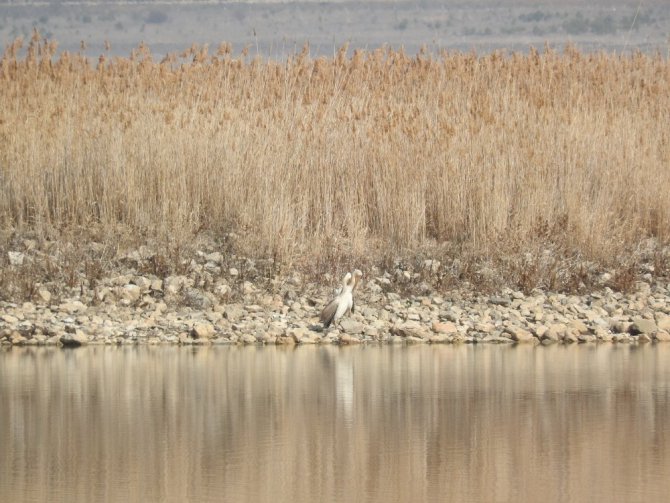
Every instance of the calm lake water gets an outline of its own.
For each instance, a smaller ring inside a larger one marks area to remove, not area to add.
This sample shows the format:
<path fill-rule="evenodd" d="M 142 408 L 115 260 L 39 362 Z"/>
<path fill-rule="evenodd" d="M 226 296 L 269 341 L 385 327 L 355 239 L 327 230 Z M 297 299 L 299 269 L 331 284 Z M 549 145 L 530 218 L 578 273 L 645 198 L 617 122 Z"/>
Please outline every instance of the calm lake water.
<path fill-rule="evenodd" d="M 670 345 L 605 345 L 594 346 L 511 347 L 507 346 L 313 347 L 212 347 L 208 348 L 92 347 L 75 349 L 17 348 L 0 351 L 0 501 L 17 501 L 172 501 L 291 502 L 360 501 L 399 502 L 442 501 L 484 502 L 559 501 L 668 501 L 670 489 Z"/>

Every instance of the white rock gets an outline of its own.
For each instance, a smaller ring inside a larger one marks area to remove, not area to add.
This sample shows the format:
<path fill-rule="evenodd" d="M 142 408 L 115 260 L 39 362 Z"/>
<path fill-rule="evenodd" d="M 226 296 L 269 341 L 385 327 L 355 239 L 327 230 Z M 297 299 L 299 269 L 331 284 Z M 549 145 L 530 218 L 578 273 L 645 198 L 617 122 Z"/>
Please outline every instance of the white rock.
<path fill-rule="evenodd" d="M 8 254 L 10 265 L 15 266 L 22 266 L 24 262 L 25 256 L 22 252 L 9 251 Z"/>

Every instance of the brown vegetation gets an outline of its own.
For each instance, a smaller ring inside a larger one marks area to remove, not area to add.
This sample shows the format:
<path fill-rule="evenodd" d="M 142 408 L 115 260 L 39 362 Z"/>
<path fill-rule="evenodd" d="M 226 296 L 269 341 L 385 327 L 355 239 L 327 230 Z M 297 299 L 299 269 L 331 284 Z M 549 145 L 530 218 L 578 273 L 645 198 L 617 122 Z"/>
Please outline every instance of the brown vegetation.
<path fill-rule="evenodd" d="M 310 58 L 308 49 L 283 62 L 234 55 L 227 44 L 213 54 L 199 46 L 155 63 L 147 47 L 140 47 L 128 58 L 100 58 L 96 65 L 78 54 L 55 55 L 55 45 L 35 35 L 22 56 L 20 41 L 7 48 L 0 64 L 0 226 L 5 236 L 31 236 L 41 242 L 74 235 L 73 242 L 163 242 L 172 247 L 207 234 L 227 250 L 248 257 L 272 257 L 283 266 L 323 270 L 336 255 L 341 261 L 383 265 L 400 258 L 439 258 L 448 268 L 458 258 L 455 279 L 485 277 L 481 264 L 493 264 L 494 279 L 523 287 L 574 288 L 588 276 L 584 269 L 634 271 L 640 246 L 653 237 L 655 260 L 668 243 L 670 214 L 670 61 L 662 56 L 598 54 L 530 50 L 530 54 L 421 53 L 415 56 L 384 49 L 348 54 L 344 47 L 333 58 Z"/>

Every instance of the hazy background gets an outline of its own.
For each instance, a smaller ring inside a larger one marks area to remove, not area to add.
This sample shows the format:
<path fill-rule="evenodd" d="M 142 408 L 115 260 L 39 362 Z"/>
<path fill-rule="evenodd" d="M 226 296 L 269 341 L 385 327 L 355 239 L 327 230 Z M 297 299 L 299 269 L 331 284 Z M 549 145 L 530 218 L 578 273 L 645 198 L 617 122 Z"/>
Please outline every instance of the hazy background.
<path fill-rule="evenodd" d="M 546 42 L 561 49 L 569 41 L 583 50 L 628 51 L 638 49 L 648 53 L 658 50 L 667 56 L 670 45 L 670 2 L 665 0 L 627 1 L 614 0 L 534 2 L 522 0 L 438 1 L 401 2 L 381 1 L 364 2 L 318 1 L 288 2 L 265 1 L 215 2 L 164 1 L 89 2 L 0 0 L 0 38 L 3 48 L 18 36 L 29 37 L 35 27 L 42 35 L 57 40 L 60 50 L 79 51 L 83 40 L 86 54 L 93 56 L 105 53 L 126 56 L 143 40 L 156 56 L 184 50 L 194 44 L 209 44 L 213 53 L 221 42 L 231 42 L 236 55 L 247 45 L 250 53 L 278 57 L 299 49 L 309 40 L 311 55 L 331 55 L 335 49 L 348 42 L 351 48 L 374 48 L 386 44 L 415 54 L 424 43 L 429 49 L 474 50 L 481 53 L 497 49 L 526 50 L 531 46 L 542 47 Z"/>

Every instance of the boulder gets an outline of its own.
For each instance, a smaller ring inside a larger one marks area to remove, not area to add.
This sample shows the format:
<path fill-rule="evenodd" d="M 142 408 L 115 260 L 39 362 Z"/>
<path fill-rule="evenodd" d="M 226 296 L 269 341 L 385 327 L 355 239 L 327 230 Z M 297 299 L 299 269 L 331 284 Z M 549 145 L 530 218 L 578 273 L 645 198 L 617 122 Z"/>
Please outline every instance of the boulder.
<path fill-rule="evenodd" d="M 633 335 L 647 334 L 651 334 L 657 331 L 658 328 L 654 320 L 641 318 L 635 318 L 629 329 L 629 333 Z"/>
<path fill-rule="evenodd" d="M 407 321 L 402 323 L 394 325 L 391 329 L 391 333 L 392 335 L 404 338 L 410 338 L 429 339 L 430 335 L 427 329 L 422 326 L 419 322 L 415 321 Z"/>
<path fill-rule="evenodd" d="M 662 331 L 670 332 L 670 316 L 664 315 L 666 316 L 661 316 L 657 319 L 656 323 L 659 330 L 664 330 Z"/>
<path fill-rule="evenodd" d="M 200 339 L 209 340 L 215 336 L 215 330 L 213 325 L 209 323 L 205 322 L 199 322 L 194 324 L 191 330 L 191 336 L 195 339 Z"/>
<path fill-rule="evenodd" d="M 517 326 L 510 326 L 505 329 L 506 333 L 510 334 L 512 340 L 518 342 L 531 342 L 535 340 L 535 338 L 532 333 L 525 329 Z"/>
<path fill-rule="evenodd" d="M 60 342 L 63 346 L 70 347 L 76 347 L 87 344 L 89 341 L 88 337 L 81 330 L 77 329 L 72 333 L 66 333 L 59 338 Z"/>
<path fill-rule="evenodd" d="M 352 319 L 342 319 L 339 324 L 344 332 L 349 333 L 347 334 L 353 335 L 362 334 L 365 330 L 365 325 L 362 323 Z"/>
<path fill-rule="evenodd" d="M 449 322 L 444 322 L 434 321 L 431 326 L 432 331 L 437 334 L 452 334 L 458 331 L 456 324 Z"/>

